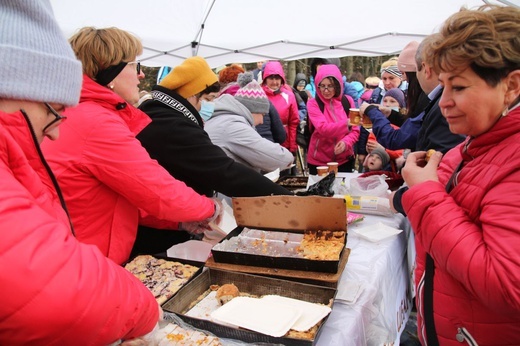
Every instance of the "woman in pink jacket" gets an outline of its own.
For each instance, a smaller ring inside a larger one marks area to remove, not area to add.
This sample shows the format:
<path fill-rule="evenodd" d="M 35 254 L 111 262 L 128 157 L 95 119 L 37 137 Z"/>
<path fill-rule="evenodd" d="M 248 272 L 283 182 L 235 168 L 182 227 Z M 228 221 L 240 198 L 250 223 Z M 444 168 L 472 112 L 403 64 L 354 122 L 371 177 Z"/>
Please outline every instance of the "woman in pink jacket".
<path fill-rule="evenodd" d="M 60 142 L 45 143 L 42 148 L 62 188 L 78 239 L 83 242 L 96 245 L 108 257 L 121 264 L 128 260 L 136 236 L 138 223 L 157 228 L 178 229 L 177 222 L 203 221 L 208 222 L 218 214 L 217 206 L 211 199 L 198 194 L 182 182 L 175 179 L 148 154 L 135 137 L 151 120 L 147 115 L 133 106 L 139 99 L 139 84 L 144 75 L 140 69 L 140 63 L 135 60 L 142 50 L 141 42 L 137 38 L 125 31 L 116 28 L 98 29 L 88 27 L 82 29 L 70 39 L 73 50 L 83 65 L 83 85 L 79 106 L 66 111 L 69 120 L 63 125 Z"/>
<path fill-rule="evenodd" d="M 439 72 L 439 80 L 444 89 L 439 105 L 452 133 L 468 135 L 466 141 L 443 156 L 437 151 L 425 165 L 425 151 L 409 154 L 402 174 L 409 188 L 402 196 L 402 206 L 407 214 L 415 234 L 415 243 L 417 252 L 416 281 L 419 338 L 424 345 L 520 345 L 520 107 L 520 9 L 509 7 L 483 7 L 477 10 L 462 10 L 448 18 L 439 33 L 426 38 L 424 59 Z"/>
<path fill-rule="evenodd" d="M 77 104 L 81 85 L 81 67 L 54 19 L 49 1 L 43 0 L 5 0 L 0 2 L 0 56 L 3 66 L 0 72 L 0 285 L 0 345 L 107 345 L 118 341 L 145 335 L 157 324 L 159 313 L 158 305 L 150 291 L 128 271 L 107 258 L 94 246 L 78 242 L 73 233 L 56 180 L 40 149 L 40 142 L 58 139 L 63 109 Z M 28 71 L 26 75 L 20 76 L 20 71 Z M 25 83 L 20 82 L 20 77 L 25 79 Z"/>
<path fill-rule="evenodd" d="M 296 155 L 297 146 L 296 141 L 296 133 L 299 122 L 298 106 L 292 89 L 287 85 L 282 65 L 277 61 L 269 61 L 266 65 L 262 74 L 262 86 L 267 96 L 278 112 L 286 131 L 286 139 L 282 146 L 286 148 L 294 155 Z"/>
<path fill-rule="evenodd" d="M 349 131 L 348 124 L 348 117 L 342 105 L 341 99 L 343 94 L 343 84 L 341 72 L 337 66 L 332 64 L 323 65 L 318 69 L 315 80 L 316 90 L 316 98 L 310 99 L 307 104 L 308 114 L 310 122 L 309 126 L 312 132 L 307 157 L 307 161 L 310 174 L 317 174 L 316 167 L 325 165 L 329 162 L 338 162 L 340 172 L 349 172 L 352 166 L 349 161 L 354 160 L 355 156 L 353 146 L 359 138 L 360 130 L 359 126 L 354 126 Z M 321 101 L 322 107 L 318 103 Z"/>

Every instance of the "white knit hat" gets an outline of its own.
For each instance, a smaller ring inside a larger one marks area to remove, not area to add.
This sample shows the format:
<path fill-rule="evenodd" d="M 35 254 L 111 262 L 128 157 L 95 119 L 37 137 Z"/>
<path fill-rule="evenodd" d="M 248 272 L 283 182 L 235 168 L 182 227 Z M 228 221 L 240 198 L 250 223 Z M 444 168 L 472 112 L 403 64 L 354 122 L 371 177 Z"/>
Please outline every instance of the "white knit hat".
<path fill-rule="evenodd" d="M 55 20 L 49 0 L 1 0 L 0 5 L 0 60 L 2 64 L 0 71 L 0 98 L 48 102 L 72 106 L 78 104 L 82 83 L 82 65 L 76 58 L 71 47 L 64 36 Z"/>

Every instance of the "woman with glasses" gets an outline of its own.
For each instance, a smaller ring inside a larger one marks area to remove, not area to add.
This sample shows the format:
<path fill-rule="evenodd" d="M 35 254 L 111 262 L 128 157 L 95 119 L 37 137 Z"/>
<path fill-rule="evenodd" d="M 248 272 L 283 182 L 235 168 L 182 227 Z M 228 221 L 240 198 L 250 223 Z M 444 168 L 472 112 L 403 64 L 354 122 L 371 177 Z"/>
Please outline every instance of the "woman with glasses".
<path fill-rule="evenodd" d="M 2 66 L 0 73 L 0 285 L 2 292 L 0 296 L 0 345 L 106 345 L 147 334 L 155 327 L 159 317 L 159 307 L 150 291 L 128 271 L 107 258 L 95 247 L 81 243 L 76 239 L 58 184 L 40 149 L 40 143 L 58 139 L 65 107 L 72 107 L 78 103 L 81 86 L 81 67 L 55 20 L 49 2 L 44 0 L 2 0 L 0 5 L 0 59 Z M 21 76 L 19 71 L 28 71 L 28 67 L 31 73 Z"/>
<path fill-rule="evenodd" d="M 343 93 L 343 84 L 341 72 L 337 66 L 332 64 L 327 64 L 320 67 L 317 72 L 315 80 L 316 92 L 316 97 L 309 100 L 307 104 L 310 123 L 311 137 L 307 157 L 307 161 L 310 174 L 317 174 L 316 167 L 325 165 L 329 162 L 338 162 L 339 166 L 338 171 L 343 172 L 351 172 L 352 163 L 351 161 L 355 159 L 353 146 L 358 141 L 360 133 L 360 126 L 355 126 L 349 131 L 348 122 L 348 118 L 341 101 Z"/>
<path fill-rule="evenodd" d="M 136 37 L 125 31 L 115 28 L 98 29 L 91 27 L 84 27 L 69 40 L 72 48 L 83 65 L 83 85 L 79 106 L 65 111 L 68 118 L 62 128 L 61 141 L 43 144 L 42 148 L 62 188 L 78 238 L 82 242 L 96 245 L 105 255 L 121 265 L 127 261 L 136 238 L 138 223 L 158 228 L 177 230 L 181 228 L 193 232 L 203 232 L 205 226 L 218 215 L 220 209 L 214 200 L 200 195 L 184 184 L 170 176 L 166 170 L 153 160 L 135 137 L 151 120 L 147 115 L 133 106 L 139 99 L 139 84 L 144 75 L 136 58 L 142 51 L 142 44 Z M 179 232 L 179 241 L 186 241 L 188 237 L 185 232 Z"/>

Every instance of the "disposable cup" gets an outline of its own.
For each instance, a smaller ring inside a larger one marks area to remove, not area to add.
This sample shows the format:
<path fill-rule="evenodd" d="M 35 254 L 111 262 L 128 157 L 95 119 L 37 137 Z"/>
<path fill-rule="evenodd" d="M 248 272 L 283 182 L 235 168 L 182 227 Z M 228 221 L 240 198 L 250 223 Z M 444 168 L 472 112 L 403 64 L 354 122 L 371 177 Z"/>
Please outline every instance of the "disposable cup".
<path fill-rule="evenodd" d="M 360 113 L 358 108 L 350 108 L 349 111 L 349 116 L 350 124 L 353 125 L 359 125 L 361 122 L 361 118 Z"/>
<path fill-rule="evenodd" d="M 326 176 L 328 173 L 328 168 L 330 167 L 326 166 L 318 166 L 317 168 L 317 172 L 318 176 Z"/>
<path fill-rule="evenodd" d="M 337 176 L 338 170 L 338 163 L 336 162 L 328 162 L 327 164 L 328 168 L 328 172 L 334 171 Z"/>

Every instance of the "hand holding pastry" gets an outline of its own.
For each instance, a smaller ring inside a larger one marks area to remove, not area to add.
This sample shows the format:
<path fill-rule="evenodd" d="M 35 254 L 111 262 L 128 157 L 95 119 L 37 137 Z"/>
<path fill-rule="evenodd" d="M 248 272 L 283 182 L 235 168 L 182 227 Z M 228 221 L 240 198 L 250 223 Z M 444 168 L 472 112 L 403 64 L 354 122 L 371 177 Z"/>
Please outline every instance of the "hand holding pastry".
<path fill-rule="evenodd" d="M 429 161 L 425 164 L 426 152 L 422 151 L 410 153 L 407 158 L 406 163 L 402 170 L 402 175 L 409 188 L 426 181 L 438 181 L 437 168 L 442 158 L 442 152 L 436 152 L 430 157 Z"/>

